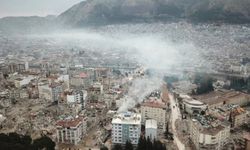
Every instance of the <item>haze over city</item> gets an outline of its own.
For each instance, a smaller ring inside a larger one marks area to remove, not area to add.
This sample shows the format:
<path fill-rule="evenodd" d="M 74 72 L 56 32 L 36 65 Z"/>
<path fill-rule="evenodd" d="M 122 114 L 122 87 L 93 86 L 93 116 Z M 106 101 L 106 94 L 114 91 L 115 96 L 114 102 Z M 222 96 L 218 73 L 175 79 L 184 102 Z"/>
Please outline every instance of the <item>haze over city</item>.
<path fill-rule="evenodd" d="M 27 0 L 0 0 L 0 149 L 61 150 L 69 149 L 84 150 L 197 150 L 223 150 L 250 149 L 250 9 L 250 4 L 248 0 L 220 0 L 216 1 L 204 0 L 156 0 L 55 0 L 51 1 Z"/>

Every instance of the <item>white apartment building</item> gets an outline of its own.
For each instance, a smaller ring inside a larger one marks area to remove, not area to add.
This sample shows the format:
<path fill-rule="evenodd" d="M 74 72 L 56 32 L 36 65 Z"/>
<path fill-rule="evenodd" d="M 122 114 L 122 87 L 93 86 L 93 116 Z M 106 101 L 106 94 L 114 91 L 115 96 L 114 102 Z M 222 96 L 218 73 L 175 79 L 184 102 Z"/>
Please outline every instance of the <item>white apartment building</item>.
<path fill-rule="evenodd" d="M 69 103 L 73 103 L 80 104 L 81 105 L 81 109 L 84 109 L 86 107 L 87 99 L 87 91 L 85 90 L 77 90 L 73 92 L 72 93 L 72 94 L 67 95 L 67 101 L 68 105 Z"/>
<path fill-rule="evenodd" d="M 164 103 L 157 101 L 149 101 L 141 104 L 141 110 L 142 120 L 142 124 L 144 124 L 145 126 L 146 120 L 151 119 L 153 119 L 157 121 L 157 126 L 159 133 L 161 133 L 165 132 L 166 128 L 166 107 L 165 103 Z"/>
<path fill-rule="evenodd" d="M 137 145 L 139 141 L 141 130 L 141 115 L 136 113 L 128 112 L 124 112 L 126 113 L 121 113 L 114 116 L 112 120 L 112 144 L 124 144 L 127 142 L 125 141 L 130 141 L 133 145 Z"/>
<path fill-rule="evenodd" d="M 203 150 L 211 150 L 211 149 L 215 150 L 219 150 L 223 148 L 223 146 L 229 137 L 230 135 L 230 123 L 218 122 L 216 121 L 210 122 L 212 119 L 211 118 L 207 120 L 206 118 L 202 117 L 199 119 L 194 119 L 190 120 L 190 137 L 192 140 L 196 148 L 196 149 Z"/>
<path fill-rule="evenodd" d="M 56 127 L 57 141 L 61 143 L 74 144 L 76 145 L 77 144 L 80 142 L 86 133 L 87 121 L 87 119 L 82 117 L 74 118 L 70 117 L 72 118 L 67 118 L 63 120 L 59 120 L 56 124 Z"/>
<path fill-rule="evenodd" d="M 148 119 L 150 120 L 146 120 L 145 129 L 145 137 L 150 139 L 152 141 L 155 139 L 157 139 L 157 121 L 152 119 Z"/>

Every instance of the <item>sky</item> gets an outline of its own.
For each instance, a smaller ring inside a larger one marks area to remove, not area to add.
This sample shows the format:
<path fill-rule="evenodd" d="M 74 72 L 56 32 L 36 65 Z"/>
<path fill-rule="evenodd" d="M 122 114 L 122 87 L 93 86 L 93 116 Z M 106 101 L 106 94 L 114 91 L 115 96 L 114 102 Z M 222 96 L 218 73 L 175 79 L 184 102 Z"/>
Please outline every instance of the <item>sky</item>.
<path fill-rule="evenodd" d="M 80 2 L 84 0 L 0 0 L 0 19 L 1 17 L 12 16 L 42 16 L 53 15 L 57 15 L 63 12 L 75 4 Z"/>

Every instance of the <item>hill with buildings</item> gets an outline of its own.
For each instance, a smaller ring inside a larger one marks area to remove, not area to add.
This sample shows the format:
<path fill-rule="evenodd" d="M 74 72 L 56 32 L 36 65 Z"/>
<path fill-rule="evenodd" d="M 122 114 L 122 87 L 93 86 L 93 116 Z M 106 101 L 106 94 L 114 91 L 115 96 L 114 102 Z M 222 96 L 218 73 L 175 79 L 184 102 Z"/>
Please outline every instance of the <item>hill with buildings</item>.
<path fill-rule="evenodd" d="M 217 22 L 242 23 L 250 23 L 250 1 L 246 0 L 240 0 L 236 1 L 232 0 L 219 0 L 215 1 L 207 0 L 200 1 L 200 0 L 129 0 L 86 0 L 73 6 L 61 14 L 57 16 L 38 17 L 34 16 L 30 17 L 8 17 L 0 19 L 0 32 L 30 32 L 38 30 L 47 30 L 53 27 L 53 29 L 61 27 L 63 25 L 74 27 L 81 27 L 87 25 L 98 25 L 118 23 L 139 22 L 171 21 L 177 19 L 185 19 L 198 22 Z"/>

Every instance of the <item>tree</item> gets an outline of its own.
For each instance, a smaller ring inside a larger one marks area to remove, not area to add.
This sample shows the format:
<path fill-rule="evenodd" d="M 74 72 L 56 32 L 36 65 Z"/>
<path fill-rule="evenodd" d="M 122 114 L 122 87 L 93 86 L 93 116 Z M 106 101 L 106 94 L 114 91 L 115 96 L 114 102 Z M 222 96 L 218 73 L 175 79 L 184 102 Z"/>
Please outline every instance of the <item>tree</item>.
<path fill-rule="evenodd" d="M 109 149 L 105 146 L 103 146 L 99 149 L 102 150 L 107 150 Z"/>
<path fill-rule="evenodd" d="M 127 140 L 125 146 L 125 150 L 133 150 L 133 146 L 130 141 Z"/>
<path fill-rule="evenodd" d="M 140 137 L 139 140 L 137 148 L 137 150 L 145 150 L 146 148 L 146 139 L 144 137 Z"/>
<path fill-rule="evenodd" d="M 166 148 L 165 144 L 161 143 L 158 139 L 157 141 L 155 140 L 154 139 L 153 148 L 152 150 L 166 150 Z"/>
<path fill-rule="evenodd" d="M 150 138 L 148 137 L 147 136 L 146 145 L 147 146 L 146 149 L 148 150 L 152 150 L 153 146 L 153 144 Z"/>
<path fill-rule="evenodd" d="M 49 137 L 45 136 L 42 137 L 38 139 L 34 140 L 33 144 L 33 148 L 36 149 L 43 149 L 45 148 L 47 150 L 54 150 L 55 148 L 55 142 L 52 141 Z"/>
<path fill-rule="evenodd" d="M 115 144 L 112 149 L 113 150 L 122 150 L 123 149 L 121 145 L 119 144 Z"/>

